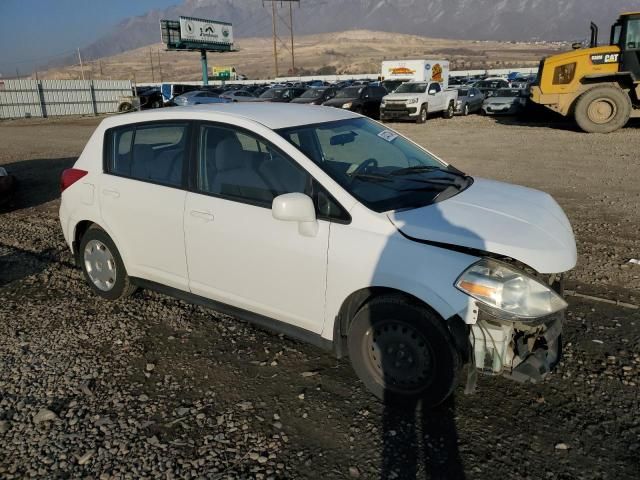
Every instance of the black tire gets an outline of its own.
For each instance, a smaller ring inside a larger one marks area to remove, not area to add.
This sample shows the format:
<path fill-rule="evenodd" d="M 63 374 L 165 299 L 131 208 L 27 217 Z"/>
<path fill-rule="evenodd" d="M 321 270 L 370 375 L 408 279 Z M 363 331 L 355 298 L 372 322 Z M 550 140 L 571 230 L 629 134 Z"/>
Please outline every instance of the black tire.
<path fill-rule="evenodd" d="M 454 101 L 450 102 L 447 108 L 443 114 L 444 119 L 450 119 L 454 117 L 455 113 L 455 106 Z"/>
<path fill-rule="evenodd" d="M 81 239 L 78 256 L 85 278 L 92 289 L 97 295 L 109 300 L 115 300 L 129 296 L 135 292 L 136 288 L 131 282 L 119 253 L 114 243 L 106 232 L 96 225 L 94 225 L 89 228 Z M 113 277 L 113 285 L 106 290 L 99 288 L 91 277 L 88 265 L 88 255 L 94 244 L 93 242 L 98 242 L 104 246 L 111 255 L 115 265 Z"/>
<path fill-rule="evenodd" d="M 428 117 L 428 109 L 427 105 L 422 105 L 418 116 L 416 120 L 416 123 L 421 124 L 426 122 Z"/>
<path fill-rule="evenodd" d="M 118 110 L 120 113 L 124 113 L 129 112 L 133 110 L 133 106 L 131 103 L 127 102 L 123 102 L 123 103 L 119 105 Z"/>
<path fill-rule="evenodd" d="M 348 337 L 348 350 L 353 368 L 360 379 L 376 397 L 388 403 L 400 404 L 420 400 L 429 406 L 436 406 L 448 398 L 457 386 L 462 360 L 442 319 L 433 311 L 416 301 L 397 295 L 384 295 L 369 301 L 356 313 L 350 326 Z"/>
<path fill-rule="evenodd" d="M 578 125 L 582 130 L 588 133 L 609 133 L 619 129 L 625 126 L 629 120 L 632 108 L 631 102 L 629 97 L 621 88 L 610 86 L 595 87 L 582 94 L 575 103 L 575 118 Z"/>
<path fill-rule="evenodd" d="M 155 109 L 157 108 L 161 108 L 162 106 L 160 101 L 157 100 L 152 103 L 151 108 Z"/>

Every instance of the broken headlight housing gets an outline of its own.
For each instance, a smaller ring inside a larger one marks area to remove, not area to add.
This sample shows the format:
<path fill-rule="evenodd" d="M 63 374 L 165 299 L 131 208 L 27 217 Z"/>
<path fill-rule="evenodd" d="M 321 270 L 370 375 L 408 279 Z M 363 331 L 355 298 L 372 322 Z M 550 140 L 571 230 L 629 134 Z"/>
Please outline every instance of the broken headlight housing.
<path fill-rule="evenodd" d="M 522 271 L 504 263 L 491 259 L 482 259 L 468 268 L 457 280 L 455 286 L 460 290 L 478 301 L 489 313 L 498 318 L 508 320 L 532 320 L 551 315 L 567 308 L 567 303 L 551 287 Z"/>

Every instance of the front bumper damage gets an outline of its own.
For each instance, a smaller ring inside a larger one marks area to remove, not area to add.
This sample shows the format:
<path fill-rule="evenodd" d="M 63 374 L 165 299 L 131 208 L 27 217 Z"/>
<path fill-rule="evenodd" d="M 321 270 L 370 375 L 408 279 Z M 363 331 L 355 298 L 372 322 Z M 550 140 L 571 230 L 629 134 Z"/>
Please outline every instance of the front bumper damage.
<path fill-rule="evenodd" d="M 542 381 L 554 368 L 560 360 L 562 351 L 562 331 L 564 319 L 564 311 L 534 322 L 508 321 L 496 319 L 481 310 L 477 323 L 471 327 L 470 335 L 471 349 L 471 361 L 478 372 L 491 375 L 501 375 L 519 382 L 528 382 L 537 383 Z"/>

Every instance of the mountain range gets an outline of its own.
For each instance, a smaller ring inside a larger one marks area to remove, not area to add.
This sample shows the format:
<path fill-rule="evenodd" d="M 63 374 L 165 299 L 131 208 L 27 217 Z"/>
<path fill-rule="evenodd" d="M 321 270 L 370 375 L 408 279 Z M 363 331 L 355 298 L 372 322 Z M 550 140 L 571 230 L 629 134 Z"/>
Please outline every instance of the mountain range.
<path fill-rule="evenodd" d="M 431 37 L 485 40 L 522 41 L 547 40 L 580 41 L 589 37 L 589 21 L 599 24 L 603 36 L 608 37 L 609 26 L 621 11 L 640 10 L 640 1 L 620 0 L 324 0 L 302 1 L 293 3 L 294 29 L 296 34 L 309 34 L 361 29 L 413 34 Z M 162 10 L 153 10 L 142 16 L 132 17 L 121 22 L 105 35 L 82 49 L 83 56 L 89 59 L 100 58 L 158 42 L 160 38 L 159 19 L 177 19 L 180 15 L 226 21 L 234 24 L 234 37 L 251 37 L 270 36 L 272 31 L 271 3 L 260 0 L 184 0 L 181 4 Z M 287 3 L 277 1 L 279 33 L 286 37 L 289 12 Z"/>

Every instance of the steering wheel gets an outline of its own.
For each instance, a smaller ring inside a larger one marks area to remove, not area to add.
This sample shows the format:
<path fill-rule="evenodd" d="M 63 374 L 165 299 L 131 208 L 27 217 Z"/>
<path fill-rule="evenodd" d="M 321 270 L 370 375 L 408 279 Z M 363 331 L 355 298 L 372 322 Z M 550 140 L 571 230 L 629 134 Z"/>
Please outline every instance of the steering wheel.
<path fill-rule="evenodd" d="M 369 158 L 365 160 L 352 172 L 351 172 L 350 176 L 355 176 L 366 171 L 370 166 L 374 166 L 377 167 L 378 165 L 378 161 L 374 158 Z"/>

